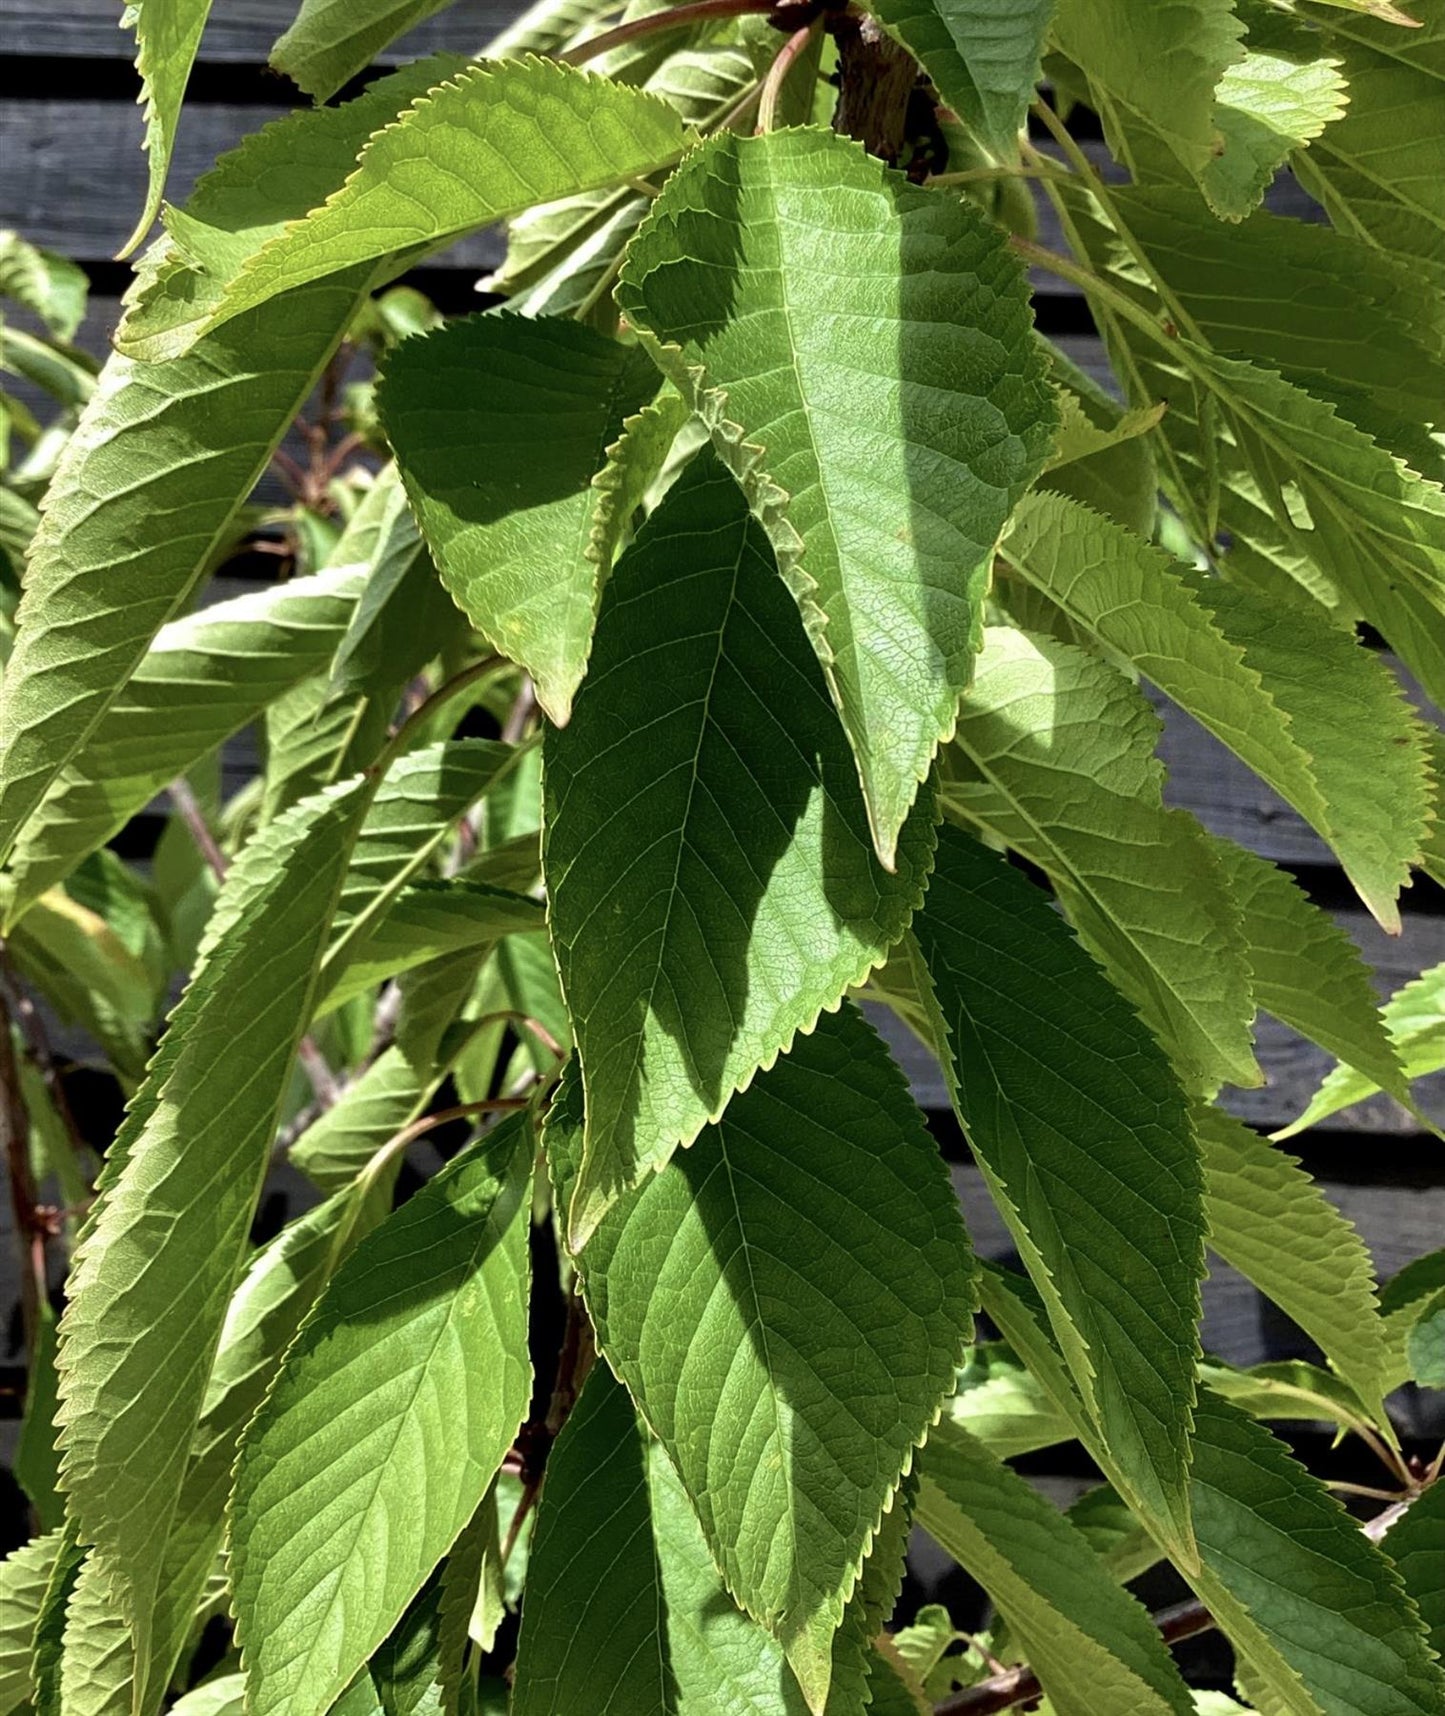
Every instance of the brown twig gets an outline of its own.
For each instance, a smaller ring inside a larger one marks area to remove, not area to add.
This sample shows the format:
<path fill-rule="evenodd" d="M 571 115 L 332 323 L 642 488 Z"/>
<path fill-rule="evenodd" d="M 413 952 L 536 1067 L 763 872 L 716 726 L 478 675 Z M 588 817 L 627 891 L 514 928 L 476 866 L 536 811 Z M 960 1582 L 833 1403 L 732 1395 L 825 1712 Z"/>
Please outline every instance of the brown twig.
<path fill-rule="evenodd" d="M 580 65 L 640 37 L 661 31 L 681 28 L 696 22 L 753 14 L 811 12 L 814 6 L 780 6 L 777 0 L 690 0 L 688 3 L 628 20 L 556 56 L 563 64 Z"/>
<path fill-rule="evenodd" d="M 823 14 L 819 13 L 788 37 L 769 68 L 761 88 L 756 132 L 760 135 L 768 133 L 775 128 L 779 101 L 789 73 L 797 61 L 817 35 L 822 26 Z"/>
<path fill-rule="evenodd" d="M 92 1158 L 70 1105 L 43 1020 L 35 1004 L 19 983 L 3 956 L 3 944 L 0 944 L 0 987 L 24 1043 L 26 1057 L 43 1083 L 52 1105 L 66 1132 L 72 1151 L 80 1165 L 83 1177 L 88 1180 Z"/>
<path fill-rule="evenodd" d="M 934 1706 L 934 1716 L 994 1716 L 1017 1705 L 1043 1696 L 1044 1691 L 1035 1672 L 1027 1665 L 1020 1665 L 1001 1675 L 995 1675 L 955 1694 Z M 1171 1646 L 1210 1629 L 1216 1624 L 1209 1612 L 1199 1602 L 1189 1601 L 1154 1616 L 1162 1639 Z"/>

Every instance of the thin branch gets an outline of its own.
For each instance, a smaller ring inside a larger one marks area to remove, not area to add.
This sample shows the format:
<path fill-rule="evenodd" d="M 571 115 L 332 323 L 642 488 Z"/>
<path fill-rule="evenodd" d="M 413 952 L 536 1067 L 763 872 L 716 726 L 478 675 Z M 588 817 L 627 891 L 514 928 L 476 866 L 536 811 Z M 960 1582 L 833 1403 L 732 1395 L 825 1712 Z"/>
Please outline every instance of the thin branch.
<path fill-rule="evenodd" d="M 933 1716 L 992 1716 L 1045 1695 L 1036 1673 L 1027 1665 L 1020 1665 L 1001 1675 L 996 1675 L 967 1688 L 935 1705 Z M 1214 1628 L 1216 1621 L 1204 1605 L 1192 1599 L 1156 1614 L 1153 1618 L 1163 1642 L 1171 1646 Z M 1407 1510 L 1414 1496 L 1400 1500 L 1360 1526 L 1363 1533 L 1377 1544 Z"/>
<path fill-rule="evenodd" d="M 70 1105 L 41 1014 L 4 958 L 0 946 L 0 990 L 24 1042 L 26 1056 L 44 1085 L 52 1105 L 65 1130 L 84 1179 L 89 1180 L 92 1158 Z"/>
<path fill-rule="evenodd" d="M 507 666 L 505 658 L 494 655 L 482 659 L 461 670 L 435 690 L 410 712 L 391 734 L 386 744 L 366 772 L 371 776 L 383 775 L 403 752 L 417 728 L 454 696 L 478 680 Z"/>
<path fill-rule="evenodd" d="M 579 65 L 641 37 L 661 31 L 678 29 L 696 22 L 728 18 L 757 13 L 768 14 L 778 9 L 777 0 L 689 0 L 689 3 L 628 20 L 556 56 L 564 64 Z"/>
<path fill-rule="evenodd" d="M 789 72 L 817 35 L 822 26 L 823 15 L 819 13 L 789 36 L 776 56 L 762 84 L 756 130 L 759 135 L 769 133 L 775 128 L 779 101 Z"/>

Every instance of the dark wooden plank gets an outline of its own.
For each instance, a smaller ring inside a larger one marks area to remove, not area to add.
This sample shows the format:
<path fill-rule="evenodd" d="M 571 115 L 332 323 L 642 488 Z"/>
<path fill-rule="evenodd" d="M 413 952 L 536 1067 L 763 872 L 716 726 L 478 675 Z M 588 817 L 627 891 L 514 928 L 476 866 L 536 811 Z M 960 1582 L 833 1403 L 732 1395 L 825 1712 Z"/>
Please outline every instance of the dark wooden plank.
<path fill-rule="evenodd" d="M 133 36 L 118 28 L 121 7 L 117 0 L 65 0 L 63 5 L 44 0 L 0 0 L 0 46 L 5 53 L 127 59 L 133 54 Z M 224 0 L 214 8 L 203 39 L 200 58 L 218 62 L 265 62 L 273 43 L 297 13 L 299 0 Z M 522 9 L 514 0 L 455 0 L 451 6 L 406 35 L 381 58 L 385 64 L 438 50 L 474 53 Z"/>

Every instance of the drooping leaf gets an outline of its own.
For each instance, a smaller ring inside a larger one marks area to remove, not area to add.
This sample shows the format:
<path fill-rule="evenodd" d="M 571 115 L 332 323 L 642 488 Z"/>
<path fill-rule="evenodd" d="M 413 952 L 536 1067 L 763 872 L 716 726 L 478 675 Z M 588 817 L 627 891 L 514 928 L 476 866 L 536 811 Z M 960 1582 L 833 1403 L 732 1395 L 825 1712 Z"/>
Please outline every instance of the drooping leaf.
<path fill-rule="evenodd" d="M 526 208 L 658 169 L 677 159 L 685 143 L 677 113 L 659 99 L 560 64 L 529 58 L 470 64 L 429 91 L 372 139 L 346 183 L 306 217 L 294 221 L 243 261 L 203 326 L 212 329 L 287 290 L 398 253 L 420 253 Z"/>
<path fill-rule="evenodd" d="M 1445 962 L 1429 969 L 1400 988 L 1384 1005 L 1381 1017 L 1408 1081 L 1445 1069 Z M 1298 1119 L 1275 1135 L 1285 1139 L 1322 1121 L 1374 1093 L 1381 1085 L 1349 1063 L 1333 1068 Z"/>
<path fill-rule="evenodd" d="M 56 1315 L 47 1301 L 40 1302 L 36 1337 L 26 1380 L 24 1413 L 12 1465 L 13 1475 L 26 1495 L 42 1533 L 57 1529 L 63 1523 L 64 1505 L 58 1486 L 59 1457 L 55 1445 L 55 1414 L 58 1386 L 56 1367 Z M 28 1106 L 32 1093 L 22 1072 L 22 1099 Z M 70 1150 L 69 1138 L 64 1139 L 64 1149 Z"/>
<path fill-rule="evenodd" d="M 366 583 L 331 664 L 331 690 L 336 695 L 371 695 L 384 702 L 398 683 L 408 681 L 421 670 L 454 630 L 455 614 L 438 581 L 409 510 L 395 463 L 385 466 L 348 521 L 327 560 L 338 567 L 352 560 L 367 566 Z"/>
<path fill-rule="evenodd" d="M 967 1242 L 946 1174 L 899 1073 L 871 1028 L 845 1003 L 732 1100 L 720 1122 L 605 1215 L 579 1258 L 579 1269 L 601 1350 L 623 1379 L 677 1468 L 729 1590 L 780 1642 L 814 1709 L 821 1709 L 829 1686 L 833 1638 L 888 1500 L 951 1386 L 968 1332 L 973 1295 Z M 583 1091 L 573 1071 L 548 1114 L 548 1147 L 564 1193 L 580 1159 Z"/>
<path fill-rule="evenodd" d="M 1005 1615 L 1022 1656 L 1033 1666 L 1057 1716 L 1096 1716 L 1107 1710 L 1138 1712 L 1138 1716 L 1191 1712 L 1190 1696 L 1146 1610 L 1118 1584 L 1071 1522 L 975 1439 L 962 1430 L 937 1447 L 931 1438 L 920 1459 L 919 1522 L 986 1590 Z"/>
<path fill-rule="evenodd" d="M 262 1400 L 297 1329 L 346 1251 L 384 1216 L 389 1205 L 389 1181 L 382 1187 L 352 1186 L 301 1215 L 251 1258 L 228 1304 L 167 1545 L 147 1674 L 151 1684 L 164 1683 L 172 1674 L 222 1543 L 225 1510 L 240 1434 Z"/>
<path fill-rule="evenodd" d="M 252 1219 L 296 1045 L 306 1024 L 318 961 L 369 790 L 362 782 L 305 806 L 250 845 L 227 878 L 198 967 L 107 1160 L 99 1193 L 73 1268 L 60 1348 L 63 1475 L 73 1517 L 132 1629 L 138 1662 L 149 1661 L 159 1581 L 208 1374 Z"/>
<path fill-rule="evenodd" d="M 879 856 L 892 866 L 899 832 L 940 740 L 948 735 L 980 641 L 981 601 L 992 551 L 1010 507 L 1044 464 L 1055 416 L 1041 351 L 1031 336 L 1023 276 L 996 229 L 969 205 L 921 192 L 833 133 L 797 130 L 748 139 L 722 135 L 694 152 L 672 178 L 630 246 L 618 303 L 710 427 L 716 450 L 742 484 L 773 545 L 849 734 Z M 849 269 L 835 266 L 838 231 L 849 233 Z"/>
<path fill-rule="evenodd" d="M 0 690 L 0 857 L 9 852 L 23 823 L 117 697 L 162 625 L 180 609 L 339 338 L 366 280 L 354 272 L 308 288 L 283 304 L 250 316 L 180 361 L 159 366 L 113 356 L 50 484 L 20 603 L 16 641 Z M 217 422 L 230 426 L 222 448 L 214 445 Z"/>
<path fill-rule="evenodd" d="M 1214 845 L 1242 914 L 1255 999 L 1259 1007 L 1337 1056 L 1404 1101 L 1408 1084 L 1379 1010 L 1368 967 L 1351 938 L 1328 914 L 1314 904 L 1286 871 L 1230 842 L 1219 840 Z"/>
<path fill-rule="evenodd" d="M 362 585 L 363 573 L 356 567 L 343 567 L 214 604 L 162 627 L 121 693 L 27 821 L 9 860 L 8 918 L 13 925 L 29 904 L 111 837 L 172 780 L 185 773 L 218 744 L 255 717 L 281 691 L 324 666 L 342 636 Z"/>
<path fill-rule="evenodd" d="M 1214 95 L 1227 70 L 1242 58 L 1241 29 L 1232 0 L 1173 0 L 1141 10 L 1125 0 L 1060 0 L 1051 31 L 1058 46 L 1088 80 L 1093 104 L 1102 116 L 1114 155 L 1127 164 L 1131 161 L 1130 132 L 1140 124 L 1160 137 L 1191 175 L 1203 174 L 1220 146 Z"/>
<path fill-rule="evenodd" d="M 733 479 L 706 453 L 689 467 L 619 563 L 604 595 L 590 671 L 567 729 L 548 732 L 545 744 L 545 852 L 550 928 L 587 1092 L 587 1148 L 570 1215 L 573 1244 L 580 1244 L 613 1200 L 719 1116 L 730 1098 L 886 954 L 922 893 L 932 847 L 931 804 L 924 794 L 903 830 L 893 874 L 882 869 L 871 848 L 853 766 L 819 671 L 761 531 Z"/>
<path fill-rule="evenodd" d="M 1195 1114 L 1205 1169 L 1205 1206 L 1211 1248 L 1286 1312 L 1314 1340 L 1378 1424 L 1385 1425 L 1382 1360 L 1385 1348 L 1370 1258 L 1358 1233 L 1292 1157 L 1216 1107 Z"/>
<path fill-rule="evenodd" d="M 1434 698 L 1445 702 L 1445 490 L 1420 476 L 1351 422 L 1347 413 L 1262 364 L 1225 357 L 1182 340 L 1175 343 L 1190 371 L 1211 391 L 1228 414 L 1246 460 L 1271 503 L 1275 524 L 1358 608 L 1383 633 Z"/>
<path fill-rule="evenodd" d="M 65 1716 L 131 1716 L 134 1694 L 134 1655 L 130 1631 L 93 1554 L 86 1556 L 66 1603 L 58 1664 L 57 1711 Z"/>
<path fill-rule="evenodd" d="M 600 1362 L 594 1369 L 548 1461 L 548 1479 L 531 1557 L 513 1703 L 515 1716 L 561 1716 L 584 1707 L 595 1716 L 804 1716 L 807 1706 L 778 1643 L 735 1605 L 722 1584 L 682 1484 L 662 1448 L 639 1422 L 626 1391 Z M 594 1555 L 576 1552 L 586 1542 L 607 1546 Z"/>
<path fill-rule="evenodd" d="M 1174 1552 L 1192 1560 L 1188 1491 L 1190 1412 L 1193 1397 L 1204 1220 L 1199 1155 L 1186 1103 L 1163 1054 L 1035 887 L 968 837 L 945 827 L 928 896 L 913 929 L 936 999 L 951 1094 L 992 1193 L 1042 1296 L 1077 1387 L 1126 1478 L 1122 1491 L 1141 1506 Z"/>
<path fill-rule="evenodd" d="M 35 1538 L 0 1561 L 0 1716 L 13 1716 L 27 1704 L 32 1694 L 31 1661 L 34 1632 L 62 1538 L 58 1531 Z"/>
<path fill-rule="evenodd" d="M 296 17 L 274 45 L 269 56 L 271 66 L 287 75 L 318 103 L 326 101 L 350 79 L 370 65 L 377 52 L 406 31 L 443 8 L 451 0 L 303 0 Z"/>
<path fill-rule="evenodd" d="M 268 241 L 324 200 L 344 182 L 370 136 L 463 62 L 455 56 L 439 55 L 407 66 L 380 79 L 356 98 L 337 106 L 293 113 L 247 136 L 200 179 L 184 208 L 165 208 L 165 236 L 142 257 L 136 281 L 127 295 L 127 311 L 114 337 L 119 351 L 150 363 L 183 355 L 200 335 L 238 269 Z"/>
<path fill-rule="evenodd" d="M 526 1249 L 534 1146 L 528 1117 L 519 1114 L 456 1160 L 361 1243 L 334 1277 L 286 1358 L 280 1377 L 242 1440 L 231 1513 L 231 1565 L 235 1608 L 252 1709 L 258 1712 L 303 1716 L 330 1706 L 391 1629 L 478 1507 L 525 1413 L 531 1382 L 526 1353 L 528 1278 Z"/>
<path fill-rule="evenodd" d="M 1053 0 L 1012 0 L 1002 7 L 979 0 L 883 0 L 876 15 L 921 62 L 939 93 L 996 159 L 1017 160 L 1019 134 L 1041 72 L 1040 61 L 1044 38 L 1053 10 Z"/>
<path fill-rule="evenodd" d="M 422 874 L 459 818 L 517 764 L 518 747 L 484 739 L 452 739 L 405 753 L 388 769 L 368 809 L 354 847 L 319 976 L 316 1001 L 324 1004 L 341 974 L 387 916 L 407 886 Z"/>
<path fill-rule="evenodd" d="M 1445 1657 L 1445 1486 L 1437 1481 L 1414 1499 L 1401 1519 L 1395 1522 L 1384 1541 L 1384 1548 L 1399 1572 L 1407 1592 L 1415 1603 L 1437 1656 Z"/>
<path fill-rule="evenodd" d="M 172 155 L 186 86 L 210 10 L 211 0 L 128 0 L 121 23 L 135 32 L 137 46 L 136 67 L 141 79 L 146 121 L 146 149 L 149 159 L 149 182 L 145 203 L 132 236 L 119 254 L 123 257 L 133 251 L 148 231 L 159 210 Z"/>
<path fill-rule="evenodd" d="M 0 230 L 0 293 L 37 315 L 57 340 L 72 341 L 84 318 L 89 288 L 88 276 L 77 263 L 48 249 L 31 244 L 11 228 Z"/>
<path fill-rule="evenodd" d="M 565 724 L 589 654 L 600 584 L 611 564 L 598 553 L 600 492 L 593 484 L 626 420 L 658 392 L 658 371 L 645 354 L 571 321 L 488 315 L 451 323 L 436 333 L 403 342 L 387 366 L 377 405 L 439 572 L 457 603 L 493 646 L 532 674 L 541 706 L 559 724 Z M 487 385 L 459 391 L 458 376 L 485 378 Z"/>
<path fill-rule="evenodd" d="M 1327 44 L 1342 61 L 1350 96 L 1347 112 L 1291 164 L 1304 185 L 1323 204 L 1336 225 L 1425 268 L 1437 279 L 1445 279 L 1445 160 L 1437 120 L 1445 75 L 1445 17 L 1432 5 L 1413 21 L 1418 27 L 1404 33 L 1396 20 L 1330 15 Z"/>
<path fill-rule="evenodd" d="M 1375 1716 L 1384 1708 L 1408 1716 L 1427 1716 L 1445 1692 L 1445 1676 L 1426 1655 L 1423 1633 L 1392 1566 L 1331 1495 L 1269 1432 L 1207 1388 L 1195 1404 L 1191 1506 L 1201 1565 L 1184 1575 L 1278 1710 L 1290 1716 Z M 1117 1489 L 1120 1478 L 1107 1445 L 1094 1432 L 1045 1325 L 1043 1308 L 1027 1281 L 986 1264 L 982 1269 L 983 1306 L 1076 1424 L 1080 1436 Z"/>
<path fill-rule="evenodd" d="M 1001 550 L 1009 564 L 1055 602 L 1072 621 L 1143 673 L 1234 751 L 1331 843 L 1371 909 L 1386 923 L 1398 923 L 1395 895 L 1408 880 L 1428 815 L 1419 724 L 1385 668 L 1321 616 L 1267 602 L 1246 590 L 1188 574 L 1164 553 L 1065 497 L 1040 494 L 1024 498 Z"/>
<path fill-rule="evenodd" d="M 1163 768 L 1152 754 L 1159 722 L 1140 692 L 1111 666 L 1078 648 L 1008 628 L 989 628 L 974 684 L 961 704 L 955 741 L 945 754 L 940 796 L 948 813 L 1001 839 L 1047 873 L 1081 937 L 1158 1036 L 1185 1077 L 1206 1086 L 1260 1083 L 1247 1029 L 1253 1013 L 1240 924 L 1217 859 L 1193 818 L 1162 806 Z"/>

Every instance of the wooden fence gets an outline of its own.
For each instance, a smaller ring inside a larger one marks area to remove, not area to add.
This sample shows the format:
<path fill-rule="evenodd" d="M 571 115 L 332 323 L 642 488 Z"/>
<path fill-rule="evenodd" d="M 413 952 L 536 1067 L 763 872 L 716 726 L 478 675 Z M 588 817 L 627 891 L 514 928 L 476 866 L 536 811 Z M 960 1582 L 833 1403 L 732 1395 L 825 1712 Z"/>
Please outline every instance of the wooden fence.
<path fill-rule="evenodd" d="M 113 328 L 129 270 L 112 260 L 142 202 L 145 175 L 129 37 L 118 28 L 120 0 L 0 0 L 0 222 L 76 258 L 89 272 L 94 294 L 80 343 L 101 353 Z M 1194 812 L 1206 826 L 1285 866 L 1358 942 L 1384 994 L 1445 956 L 1445 892 L 1421 881 L 1407 894 L 1403 935 L 1387 938 L 1359 907 L 1332 856 L 1312 831 L 1214 739 L 1160 700 L 1170 800 Z M 1445 1146 L 1417 1132 L 1405 1111 L 1383 1096 L 1350 1110 L 1293 1145 L 1360 1229 L 1384 1278 L 1445 1239 Z M 219 152 L 295 103 L 291 84 L 265 68 L 266 53 L 294 10 L 294 0 L 222 0 L 209 24 L 184 115 L 169 190 L 176 201 Z M 1233 1272 L 1218 1266 L 1205 1286 L 1205 1347 L 1236 1364 L 1312 1354 L 1308 1341 Z M 1235 1093 L 1229 1104 L 1246 1122 L 1268 1132 L 1296 1116 L 1329 1064 L 1325 1054 L 1266 1019 L 1258 1048 L 1269 1081 L 1262 1090 Z M 937 1067 L 899 1030 L 893 1038 L 950 1158 L 976 1244 L 985 1254 L 1007 1256 L 1011 1243 L 986 1197 L 947 1105 Z M 475 52 L 518 8 L 507 0 L 459 0 L 384 56 L 390 62 L 437 50 Z M 11 1237 L 0 1232 L 0 1467 L 12 1454 L 22 1378 Z M 474 285 L 501 257 L 496 236 L 467 238 L 424 271 L 420 283 L 448 313 L 483 306 Z M 1102 378 L 1105 364 L 1083 300 L 1058 282 L 1037 282 L 1038 323 L 1084 367 Z M 1420 1450 L 1445 1427 L 1441 1401 L 1407 1394 L 1399 1402 L 1402 1427 Z M 1322 1437 L 1305 1429 L 1290 1435 L 1337 1476 L 1365 1476 L 1342 1451 L 1331 1468 Z M 1065 1469 L 1056 1450 L 1029 1463 L 1034 1473 L 1076 1484 L 1087 1468 Z M 127 854 L 143 856 L 155 838 L 157 818 L 142 819 L 127 832 Z M 1310 214 L 1308 202 L 1292 184 L 1283 184 L 1271 200 L 1283 212 Z M 1423 1096 L 1431 1116 L 1445 1122 L 1444 1075 Z M 244 742 L 226 756 L 234 785 L 250 766 Z M 0 1473 L 0 1519 L 15 1493 Z M 299 1180 L 276 1188 L 290 1202 L 304 1195 Z"/>

